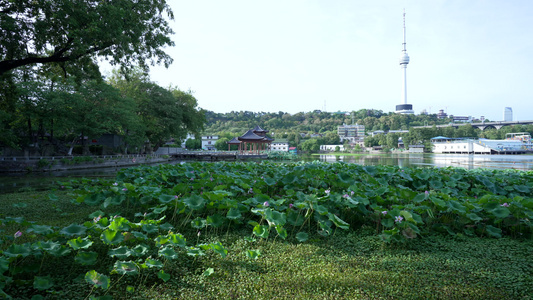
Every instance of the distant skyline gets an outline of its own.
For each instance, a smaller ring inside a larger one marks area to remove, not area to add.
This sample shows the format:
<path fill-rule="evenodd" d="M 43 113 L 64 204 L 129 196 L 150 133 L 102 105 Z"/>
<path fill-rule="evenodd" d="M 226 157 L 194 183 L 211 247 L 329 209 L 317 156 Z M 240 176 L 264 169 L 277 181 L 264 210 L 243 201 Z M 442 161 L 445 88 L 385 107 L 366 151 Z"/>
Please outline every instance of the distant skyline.
<path fill-rule="evenodd" d="M 194 1 L 172 0 L 168 1 L 176 18 L 170 23 L 176 33 L 172 38 L 177 46 L 165 50 L 175 61 L 168 69 L 159 66 L 151 68 L 150 79 L 165 87 L 172 84 L 183 90 L 192 90 L 202 108 L 220 113 L 245 110 L 257 112 L 307 112 L 319 109 L 332 112 L 365 109 L 378 109 L 390 113 L 402 100 L 401 93 L 402 77 L 399 62 L 403 39 L 403 9 L 406 13 L 407 51 L 411 59 L 407 72 L 407 98 L 417 115 L 424 109 L 435 114 L 440 108 L 453 115 L 502 120 L 505 107 L 512 107 L 514 120 L 533 120 L 533 56 L 531 52 L 533 42 L 533 1 L 459 0 L 407 1 L 388 0 L 378 1 L 307 1 L 303 0 L 258 2 L 242 0 L 214 1 Z"/>

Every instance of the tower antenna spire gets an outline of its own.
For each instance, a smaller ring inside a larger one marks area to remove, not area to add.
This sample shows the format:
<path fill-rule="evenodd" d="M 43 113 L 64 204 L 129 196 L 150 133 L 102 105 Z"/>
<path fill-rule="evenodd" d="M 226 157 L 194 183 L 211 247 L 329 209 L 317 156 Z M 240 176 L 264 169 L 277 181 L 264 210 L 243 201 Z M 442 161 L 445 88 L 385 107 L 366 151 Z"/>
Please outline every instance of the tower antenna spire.
<path fill-rule="evenodd" d="M 412 105 L 407 103 L 407 78 L 406 70 L 410 60 L 406 50 L 406 34 L 405 17 L 406 13 L 404 8 L 403 15 L 403 33 L 402 54 L 399 61 L 402 71 L 403 75 L 402 94 L 403 103 L 396 106 L 396 113 L 405 114 L 414 114 L 413 110 Z"/>
<path fill-rule="evenodd" d="M 405 18 L 406 12 L 405 14 L 405 9 L 404 7 L 403 18 L 403 52 L 406 52 L 406 33 Z"/>

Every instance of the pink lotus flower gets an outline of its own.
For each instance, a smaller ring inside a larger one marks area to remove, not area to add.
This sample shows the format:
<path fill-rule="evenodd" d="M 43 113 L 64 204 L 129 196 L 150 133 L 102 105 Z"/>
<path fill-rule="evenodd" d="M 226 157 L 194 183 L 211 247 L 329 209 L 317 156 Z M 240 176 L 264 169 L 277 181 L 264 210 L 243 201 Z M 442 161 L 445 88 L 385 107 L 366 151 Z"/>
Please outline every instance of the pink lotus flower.
<path fill-rule="evenodd" d="M 330 193 L 330 189 L 326 189 L 328 190 L 325 190 L 325 193 L 329 195 Z"/>
<path fill-rule="evenodd" d="M 403 217 L 402 216 L 399 216 L 395 217 L 395 222 L 397 223 L 401 223 L 403 221 Z"/>
<path fill-rule="evenodd" d="M 289 204 L 289 208 L 292 208 L 294 206 L 291 202 L 291 204 Z"/>
<path fill-rule="evenodd" d="M 263 206 L 268 207 L 269 206 L 269 202 L 267 201 L 266 200 L 263 204 Z"/>
<path fill-rule="evenodd" d="M 384 216 L 388 214 L 388 212 L 387 211 L 383 211 L 381 212 Z"/>
<path fill-rule="evenodd" d="M 22 232 L 21 231 L 17 231 L 14 235 L 15 238 L 17 238 L 21 236 L 22 236 Z"/>
<path fill-rule="evenodd" d="M 508 203 L 504 203 L 499 206 L 505 207 L 509 207 L 510 205 Z"/>

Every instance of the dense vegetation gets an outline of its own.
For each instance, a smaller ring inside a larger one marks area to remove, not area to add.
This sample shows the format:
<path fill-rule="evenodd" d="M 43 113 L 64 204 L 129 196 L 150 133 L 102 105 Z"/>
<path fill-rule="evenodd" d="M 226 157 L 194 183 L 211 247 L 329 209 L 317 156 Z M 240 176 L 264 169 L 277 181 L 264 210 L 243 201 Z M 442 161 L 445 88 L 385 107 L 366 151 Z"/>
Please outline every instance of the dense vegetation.
<path fill-rule="evenodd" d="M 365 146 L 370 147 L 379 145 L 391 148 L 397 148 L 400 136 L 406 146 L 416 144 L 425 144 L 430 150 L 429 139 L 438 136 L 444 136 L 452 138 L 465 137 L 477 137 L 493 139 L 503 139 L 508 132 L 528 132 L 533 133 L 533 125 L 506 126 L 499 130 L 488 128 L 482 131 L 469 125 L 456 127 L 439 128 L 435 126 L 431 128 L 413 129 L 412 126 L 428 126 L 449 124 L 454 121 L 450 118 L 439 119 L 436 114 L 426 115 L 400 115 L 392 112 L 386 113 L 380 110 L 362 109 L 348 113 L 341 112 L 333 113 L 317 111 L 292 114 L 283 112 L 273 113 L 244 111 L 225 113 L 215 113 L 210 111 L 206 112 L 206 132 L 221 137 L 219 150 L 224 150 L 224 143 L 234 137 L 240 135 L 257 125 L 270 131 L 270 135 L 277 139 L 287 139 L 290 145 L 304 151 L 317 152 L 321 145 L 340 144 L 337 132 L 338 125 L 357 123 L 366 127 Z M 409 130 L 409 133 L 398 133 L 378 134 L 372 137 L 369 133 L 380 130 L 387 132 L 388 130 Z M 346 144 L 344 148 L 351 148 Z"/>
<path fill-rule="evenodd" d="M 122 145 L 109 151 L 134 152 L 148 151 L 172 138 L 178 141 L 184 139 L 188 133 L 200 134 L 204 123 L 204 112 L 197 107 L 197 102 L 190 92 L 181 91 L 174 87 L 164 88 L 150 81 L 146 74 L 149 64 L 170 64 L 173 60 L 162 49 L 174 44 L 169 37 L 172 33 L 167 21 L 174 17 L 165 0 L 112 1 L 66 1 L 0 1 L 0 112 L 0 147 L 23 150 L 35 155 L 72 154 L 72 146 L 79 144 L 87 155 L 86 139 L 97 139 L 103 134 L 115 134 L 122 137 Z M 121 67 L 105 83 L 97 65 L 99 58 Z"/>
<path fill-rule="evenodd" d="M 345 164 L 306 163 L 278 164 L 264 163 L 196 163 L 124 169 L 111 181 L 88 181 L 65 183 L 36 211 L 31 208 L 32 198 L 8 202 L 19 209 L 3 209 L 0 266 L 1 290 L 8 294 L 27 295 L 36 294 L 52 297 L 112 296 L 116 298 L 210 298 L 220 296 L 238 298 L 384 298 L 397 297 L 420 298 L 523 298 L 533 293 L 531 261 L 527 258 L 532 249 L 533 227 L 532 172 L 452 169 L 406 169 Z M 51 213 L 50 206 L 57 211 L 58 218 L 44 218 L 42 214 Z"/>

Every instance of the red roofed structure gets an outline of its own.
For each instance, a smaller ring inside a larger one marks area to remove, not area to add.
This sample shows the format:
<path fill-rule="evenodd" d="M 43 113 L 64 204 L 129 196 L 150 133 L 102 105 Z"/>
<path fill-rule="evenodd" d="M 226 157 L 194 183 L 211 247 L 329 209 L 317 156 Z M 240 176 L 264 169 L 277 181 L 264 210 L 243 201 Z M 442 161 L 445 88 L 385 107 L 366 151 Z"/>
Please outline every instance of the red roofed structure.
<path fill-rule="evenodd" d="M 233 139 L 228 142 L 228 150 L 231 145 L 239 144 L 239 154 L 259 154 L 260 151 L 268 150 L 271 143 L 275 140 L 266 136 L 267 131 L 258 126 L 253 129 L 248 131 L 241 136 Z"/>

